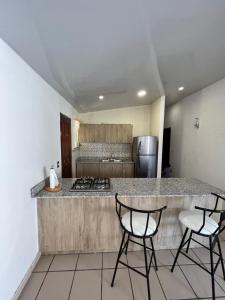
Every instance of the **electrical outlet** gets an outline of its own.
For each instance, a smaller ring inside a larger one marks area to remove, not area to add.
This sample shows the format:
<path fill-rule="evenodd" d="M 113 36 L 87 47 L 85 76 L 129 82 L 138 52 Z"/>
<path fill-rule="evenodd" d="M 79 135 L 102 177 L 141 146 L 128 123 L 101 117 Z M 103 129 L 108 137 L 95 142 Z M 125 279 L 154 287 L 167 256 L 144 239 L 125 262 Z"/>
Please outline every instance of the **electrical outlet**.
<path fill-rule="evenodd" d="M 57 168 L 59 168 L 59 164 L 60 164 L 58 160 L 57 162 Z"/>

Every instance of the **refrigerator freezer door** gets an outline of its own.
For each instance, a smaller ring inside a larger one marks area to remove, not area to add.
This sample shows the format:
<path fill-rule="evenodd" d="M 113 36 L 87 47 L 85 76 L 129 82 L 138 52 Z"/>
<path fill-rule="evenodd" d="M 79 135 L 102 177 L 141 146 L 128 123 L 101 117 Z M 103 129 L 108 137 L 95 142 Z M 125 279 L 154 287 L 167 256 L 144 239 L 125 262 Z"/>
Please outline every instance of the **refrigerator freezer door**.
<path fill-rule="evenodd" d="M 135 177 L 142 178 L 147 178 L 145 177 L 154 178 L 156 177 L 157 159 L 157 156 L 138 156 L 137 158 L 136 156 L 135 167 Z"/>
<path fill-rule="evenodd" d="M 141 136 L 143 137 L 138 137 L 134 138 L 133 149 L 133 156 L 135 157 L 139 155 L 157 155 L 158 142 L 158 138 L 153 136 Z"/>

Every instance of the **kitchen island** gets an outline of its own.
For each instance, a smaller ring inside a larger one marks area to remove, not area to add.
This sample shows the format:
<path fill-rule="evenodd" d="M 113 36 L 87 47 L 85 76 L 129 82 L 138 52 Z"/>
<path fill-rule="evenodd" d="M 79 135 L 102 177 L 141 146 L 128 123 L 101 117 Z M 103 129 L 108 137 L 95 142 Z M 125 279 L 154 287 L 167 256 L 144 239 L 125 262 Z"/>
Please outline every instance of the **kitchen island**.
<path fill-rule="evenodd" d="M 108 192 L 71 192 L 69 191 L 76 178 L 62 179 L 62 191 L 55 193 L 49 193 L 42 189 L 35 197 L 37 198 L 38 216 L 39 242 L 40 250 L 43 254 L 56 253 L 85 252 L 112 251 L 118 251 L 121 238 L 121 231 L 115 209 L 115 201 L 114 196 L 117 191 L 122 202 L 133 207 L 141 209 L 155 209 L 167 205 L 167 209 L 163 214 L 160 227 L 158 232 L 154 239 L 155 249 L 168 249 L 177 248 L 181 240 L 182 231 L 178 219 L 179 212 L 184 209 L 194 209 L 195 205 L 211 208 L 215 205 L 214 197 L 210 194 L 212 192 L 224 195 L 224 192 L 214 187 L 195 179 L 179 178 L 164 178 L 160 179 L 146 178 L 115 178 L 111 179 L 111 190 Z"/>

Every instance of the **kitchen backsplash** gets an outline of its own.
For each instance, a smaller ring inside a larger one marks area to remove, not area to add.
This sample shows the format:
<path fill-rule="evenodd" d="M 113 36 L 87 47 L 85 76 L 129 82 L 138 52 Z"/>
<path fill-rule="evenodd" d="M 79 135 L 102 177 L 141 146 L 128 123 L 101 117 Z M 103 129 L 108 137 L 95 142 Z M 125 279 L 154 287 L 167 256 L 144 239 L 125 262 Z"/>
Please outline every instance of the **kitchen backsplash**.
<path fill-rule="evenodd" d="M 132 149 L 132 145 L 130 144 L 111 144 L 91 143 L 82 143 L 80 146 L 80 157 L 110 157 L 111 155 L 114 157 L 131 157 Z"/>

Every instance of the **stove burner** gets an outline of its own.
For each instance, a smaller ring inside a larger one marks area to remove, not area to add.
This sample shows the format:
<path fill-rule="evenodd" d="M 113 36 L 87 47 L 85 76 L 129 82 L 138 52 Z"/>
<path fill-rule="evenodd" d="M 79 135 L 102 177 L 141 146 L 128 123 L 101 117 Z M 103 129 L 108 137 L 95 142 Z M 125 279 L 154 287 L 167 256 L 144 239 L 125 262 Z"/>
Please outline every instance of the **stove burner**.
<path fill-rule="evenodd" d="M 75 191 L 109 191 L 110 189 L 110 179 L 108 178 L 103 178 L 85 177 L 81 177 L 83 178 L 78 178 L 74 183 L 70 191 L 72 192 Z"/>

